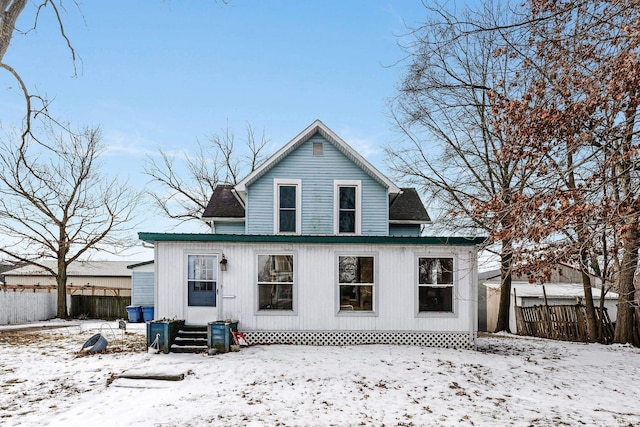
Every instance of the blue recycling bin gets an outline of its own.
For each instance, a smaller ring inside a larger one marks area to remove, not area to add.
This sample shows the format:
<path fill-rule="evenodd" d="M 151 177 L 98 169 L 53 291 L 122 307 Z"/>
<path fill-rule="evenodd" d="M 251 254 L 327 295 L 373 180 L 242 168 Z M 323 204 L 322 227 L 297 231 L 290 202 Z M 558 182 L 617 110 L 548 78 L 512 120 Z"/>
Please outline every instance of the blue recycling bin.
<path fill-rule="evenodd" d="M 141 307 L 142 311 L 142 315 L 144 322 L 148 322 L 154 320 L 154 306 L 143 306 Z"/>
<path fill-rule="evenodd" d="M 143 314 L 142 309 L 140 306 L 127 306 L 126 309 L 128 313 L 128 321 L 131 323 L 137 323 L 141 322 L 143 318 Z"/>

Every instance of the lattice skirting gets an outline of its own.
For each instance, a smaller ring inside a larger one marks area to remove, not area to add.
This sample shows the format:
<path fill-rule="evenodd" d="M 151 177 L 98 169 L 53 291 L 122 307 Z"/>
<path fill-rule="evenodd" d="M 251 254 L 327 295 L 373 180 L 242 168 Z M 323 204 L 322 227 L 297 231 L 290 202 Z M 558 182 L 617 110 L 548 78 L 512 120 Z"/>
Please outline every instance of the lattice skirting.
<path fill-rule="evenodd" d="M 454 332 L 448 333 L 405 332 L 395 331 L 244 331 L 245 336 L 249 344 L 284 344 L 307 345 L 329 345 L 333 346 L 342 345 L 380 344 L 409 345 L 466 349 L 475 349 L 475 340 L 467 333 Z"/>

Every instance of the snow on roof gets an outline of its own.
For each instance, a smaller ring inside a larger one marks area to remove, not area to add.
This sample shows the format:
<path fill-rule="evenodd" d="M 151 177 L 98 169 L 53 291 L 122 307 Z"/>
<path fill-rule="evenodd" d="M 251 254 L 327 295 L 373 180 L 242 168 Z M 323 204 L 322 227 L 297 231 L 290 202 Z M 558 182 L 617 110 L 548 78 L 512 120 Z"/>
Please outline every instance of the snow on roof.
<path fill-rule="evenodd" d="M 548 298 L 568 298 L 583 297 L 585 292 L 581 283 L 545 283 L 544 288 Z M 518 297 L 543 297 L 543 285 L 530 283 L 525 281 L 512 281 L 512 294 L 514 291 Z M 500 289 L 500 280 L 496 281 L 488 281 L 481 283 L 488 288 L 495 289 Z M 618 294 L 609 290 L 604 299 L 618 299 Z M 595 298 L 599 298 L 601 291 L 599 288 L 592 287 L 592 293 Z"/>
<path fill-rule="evenodd" d="M 126 268 L 133 263 L 130 261 L 75 261 L 69 265 L 67 272 L 68 276 L 116 277 L 131 277 L 131 270 Z M 51 276 L 49 272 L 38 266 L 32 264 L 4 272 L 5 276 Z M 55 260 L 44 260 L 39 263 L 54 270 L 54 272 L 57 268 Z"/>

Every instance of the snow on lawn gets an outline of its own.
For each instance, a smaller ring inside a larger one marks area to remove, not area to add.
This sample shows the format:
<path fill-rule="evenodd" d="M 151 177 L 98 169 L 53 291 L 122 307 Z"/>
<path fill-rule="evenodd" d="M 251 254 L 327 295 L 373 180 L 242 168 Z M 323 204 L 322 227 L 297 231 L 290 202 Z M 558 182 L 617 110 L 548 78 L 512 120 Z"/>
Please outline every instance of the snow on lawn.
<path fill-rule="evenodd" d="M 61 328 L 20 330 L 0 326 L 0 424 L 7 426 L 51 425 L 70 426 L 210 426 L 375 426 L 510 425 L 521 426 L 576 425 L 640 425 L 640 384 L 640 349 L 624 346 L 589 345 L 510 336 L 487 336 L 478 339 L 478 351 L 383 345 L 328 347 L 278 345 L 245 347 L 239 352 L 214 355 L 150 354 L 145 349 L 144 324 L 129 324 L 124 339 L 115 322 L 82 321 L 56 324 Z M 107 353 L 78 357 L 77 353 L 88 338 L 99 331 L 110 341 Z M 122 373 L 185 375 L 182 381 L 115 378 Z"/>

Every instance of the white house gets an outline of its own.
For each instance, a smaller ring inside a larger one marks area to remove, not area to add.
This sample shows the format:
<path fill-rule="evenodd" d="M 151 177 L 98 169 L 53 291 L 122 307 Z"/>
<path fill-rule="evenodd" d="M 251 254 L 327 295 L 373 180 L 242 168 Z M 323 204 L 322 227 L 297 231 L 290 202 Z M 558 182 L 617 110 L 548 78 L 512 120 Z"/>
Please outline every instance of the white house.
<path fill-rule="evenodd" d="M 431 221 L 417 192 L 410 188 L 399 188 L 320 121 L 315 121 L 237 185 L 218 185 L 202 218 L 212 225 L 210 234 L 139 233 L 139 238 L 155 247 L 155 319 L 183 319 L 187 324 L 204 325 L 215 320 L 236 319 L 249 342 L 274 343 L 329 344 L 390 343 L 469 348 L 474 347 L 477 329 L 477 247 L 484 239 L 459 237 L 423 237 L 420 228 Z"/>

